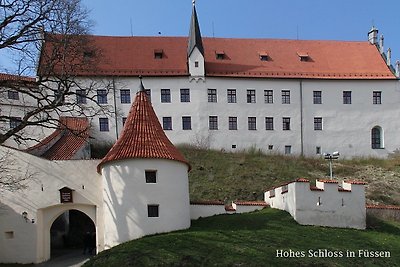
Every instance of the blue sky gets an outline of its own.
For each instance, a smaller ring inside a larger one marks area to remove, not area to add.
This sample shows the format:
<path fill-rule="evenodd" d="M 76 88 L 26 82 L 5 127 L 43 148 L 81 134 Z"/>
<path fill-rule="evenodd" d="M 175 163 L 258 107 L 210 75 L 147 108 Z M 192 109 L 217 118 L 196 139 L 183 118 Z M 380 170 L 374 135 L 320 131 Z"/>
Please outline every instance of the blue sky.
<path fill-rule="evenodd" d="M 253 38 L 265 38 L 323 40 L 335 40 L 360 41 L 367 40 L 367 33 L 374 24 L 379 30 L 379 34 L 383 34 L 385 38 L 385 51 L 389 46 L 392 50 L 392 65 L 400 58 L 400 1 L 396 0 L 249 0 L 197 0 L 196 4 L 202 35 L 210 37 Z M 189 24 L 192 4 L 192 0 L 115 0 L 111 1 L 101 0 L 82 0 L 84 5 L 91 11 L 91 18 L 94 22 L 93 34 L 100 35 L 129 36 L 156 36 L 160 34 L 164 36 L 187 36 L 189 31 Z M 0 61 L 0 68 L 5 65 L 4 57 Z"/>

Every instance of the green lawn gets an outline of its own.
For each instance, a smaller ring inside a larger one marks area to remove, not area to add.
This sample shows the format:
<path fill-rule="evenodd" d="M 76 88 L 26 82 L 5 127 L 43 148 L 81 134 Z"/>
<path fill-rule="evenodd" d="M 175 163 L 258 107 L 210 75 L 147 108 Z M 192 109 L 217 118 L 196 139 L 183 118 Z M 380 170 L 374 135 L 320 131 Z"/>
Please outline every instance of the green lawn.
<path fill-rule="evenodd" d="M 250 266 L 400 266 L 400 223 L 385 222 L 375 219 L 370 222 L 372 229 L 364 230 L 359 230 L 306 226 L 298 225 L 287 212 L 267 208 L 261 211 L 245 214 L 223 215 L 200 219 L 192 222 L 192 227 L 187 230 L 151 236 L 128 242 L 101 253 L 88 262 L 83 266 L 108 266 Z M 363 255 L 359 257 L 358 250 L 380 251 L 390 253 L 390 257 L 368 258 Z M 277 250 L 292 253 L 304 254 L 304 257 L 276 257 Z M 324 253 L 336 253 L 339 257 L 322 257 Z M 310 257 L 310 251 L 318 254 L 321 249 L 321 257 Z M 355 257 L 347 257 L 347 251 L 355 252 Z"/>

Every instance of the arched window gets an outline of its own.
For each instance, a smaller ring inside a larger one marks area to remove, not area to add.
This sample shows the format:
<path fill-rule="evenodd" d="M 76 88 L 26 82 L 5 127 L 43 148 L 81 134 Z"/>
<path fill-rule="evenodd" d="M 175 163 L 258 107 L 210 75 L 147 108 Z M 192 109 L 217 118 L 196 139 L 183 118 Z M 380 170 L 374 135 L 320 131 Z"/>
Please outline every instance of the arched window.
<path fill-rule="evenodd" d="M 375 126 L 371 131 L 371 141 L 372 149 L 379 149 L 383 148 L 383 136 L 381 127 L 377 126 Z"/>

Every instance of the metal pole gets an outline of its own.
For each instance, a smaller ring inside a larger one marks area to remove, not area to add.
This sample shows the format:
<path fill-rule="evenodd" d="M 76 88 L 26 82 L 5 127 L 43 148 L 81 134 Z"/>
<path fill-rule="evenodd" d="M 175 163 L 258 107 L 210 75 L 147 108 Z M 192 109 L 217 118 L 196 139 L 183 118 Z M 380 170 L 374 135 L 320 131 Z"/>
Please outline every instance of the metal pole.
<path fill-rule="evenodd" d="M 333 177 L 332 162 L 334 160 L 331 158 L 329 160 L 330 174 L 330 178 L 332 181 Z"/>

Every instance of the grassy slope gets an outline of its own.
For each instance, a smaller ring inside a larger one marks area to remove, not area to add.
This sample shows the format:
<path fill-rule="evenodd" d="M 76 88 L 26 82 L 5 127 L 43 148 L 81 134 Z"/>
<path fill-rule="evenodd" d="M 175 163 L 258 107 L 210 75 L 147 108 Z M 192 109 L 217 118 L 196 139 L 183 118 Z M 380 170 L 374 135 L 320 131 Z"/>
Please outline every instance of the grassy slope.
<path fill-rule="evenodd" d="M 263 191 L 277 185 L 302 177 L 313 180 L 320 178 L 328 178 L 329 173 L 328 164 L 325 160 L 316 158 L 293 157 L 280 155 L 265 155 L 255 150 L 251 150 L 247 152 L 229 153 L 219 151 L 199 149 L 186 146 L 179 147 L 192 166 L 192 170 L 189 174 L 190 184 L 190 196 L 192 200 L 210 199 L 231 200 L 263 200 Z M 400 205 L 400 156 L 384 160 L 382 159 L 365 158 L 350 160 L 340 160 L 334 162 L 334 173 L 336 179 L 354 179 L 367 181 L 366 194 L 369 203 Z"/>
<path fill-rule="evenodd" d="M 400 224 L 378 221 L 374 221 L 374 230 L 358 230 L 303 226 L 297 224 L 288 213 L 273 209 L 267 208 L 258 212 L 236 215 L 223 215 L 200 219 L 192 222 L 192 227 L 188 230 L 146 237 L 120 245 L 112 249 L 103 252 L 96 256 L 84 266 L 108 267 L 117 266 L 273 266 L 400 266 Z M 369 258 L 361 257 L 349 258 L 345 256 L 346 251 L 356 251 L 360 249 L 365 249 L 377 251 L 388 251 L 392 254 L 390 258 Z M 312 258 L 308 256 L 308 250 L 325 249 L 344 253 L 342 258 Z M 275 252 L 280 249 L 298 251 L 304 251 L 307 255 L 303 258 L 277 258 Z"/>

